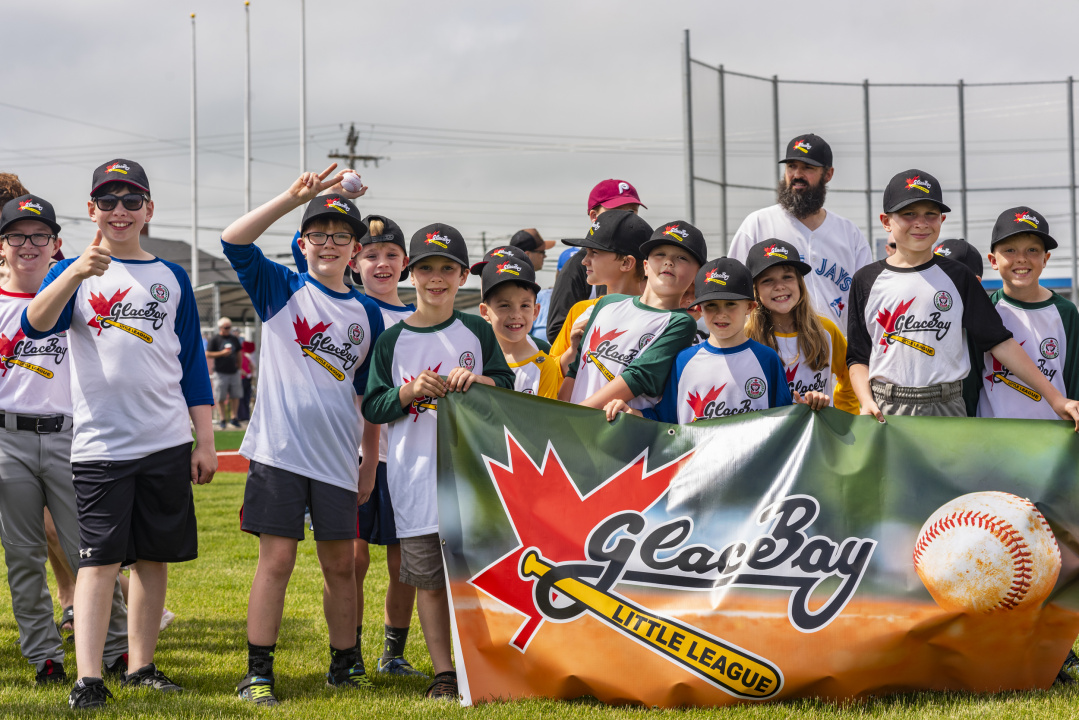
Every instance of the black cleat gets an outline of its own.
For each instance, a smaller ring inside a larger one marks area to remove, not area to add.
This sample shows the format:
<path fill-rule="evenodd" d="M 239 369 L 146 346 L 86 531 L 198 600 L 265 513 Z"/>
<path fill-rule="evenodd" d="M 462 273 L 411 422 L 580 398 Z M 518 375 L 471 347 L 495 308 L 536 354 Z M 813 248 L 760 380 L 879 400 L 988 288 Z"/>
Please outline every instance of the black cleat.
<path fill-rule="evenodd" d="M 182 692 L 183 688 L 163 674 L 154 663 L 151 663 L 132 673 L 124 673 L 121 677 L 121 686 L 127 688 L 137 688 L 144 687 L 168 693 L 177 692 Z"/>
<path fill-rule="evenodd" d="M 74 710 L 87 709 L 93 709 L 104 707 L 109 699 L 113 697 L 111 693 L 105 686 L 101 678 L 86 678 L 78 680 L 69 696 L 69 707 Z"/>
<path fill-rule="evenodd" d="M 39 685 L 45 685 L 51 683 L 65 682 L 67 679 L 66 673 L 62 662 L 58 662 L 48 659 L 36 673 L 36 683 Z"/>
<path fill-rule="evenodd" d="M 249 672 L 241 681 L 237 688 L 237 694 L 240 699 L 258 706 L 271 707 L 280 704 L 273 693 L 274 685 L 274 676 L 261 676 Z"/>
<path fill-rule="evenodd" d="M 435 675 L 434 679 L 425 692 L 424 697 L 428 699 L 454 701 L 459 699 L 457 676 L 455 671 L 446 671 Z"/>
<path fill-rule="evenodd" d="M 108 664 L 104 665 L 104 675 L 108 677 L 116 677 L 122 679 L 128 670 L 128 653 L 123 653 L 110 665 Z"/>

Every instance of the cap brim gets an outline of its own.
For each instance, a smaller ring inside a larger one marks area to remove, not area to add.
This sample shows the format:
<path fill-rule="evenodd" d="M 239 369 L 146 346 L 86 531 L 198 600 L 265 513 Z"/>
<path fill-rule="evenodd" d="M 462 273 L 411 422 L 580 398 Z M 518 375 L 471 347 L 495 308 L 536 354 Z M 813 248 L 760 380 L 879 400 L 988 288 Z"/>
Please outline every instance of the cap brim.
<path fill-rule="evenodd" d="M 61 231 L 61 226 L 55 222 L 43 217 L 31 216 L 19 216 L 14 218 L 2 226 L 0 226 L 0 234 L 4 233 L 10 226 L 19 221 L 24 220 L 31 220 L 39 222 L 49 227 L 53 233 L 59 235 Z"/>
<path fill-rule="evenodd" d="M 487 260 L 482 260 L 474 264 L 473 263 L 469 269 L 470 274 L 477 276 L 481 275 L 483 269 L 489 261 Z"/>
<path fill-rule="evenodd" d="M 636 204 L 643 208 L 647 209 L 647 206 L 642 203 L 639 198 L 633 198 L 625 196 L 617 196 L 608 200 L 600 202 L 598 205 L 608 209 L 613 209 L 630 204 Z"/>
<path fill-rule="evenodd" d="M 779 260 L 767 263 L 751 276 L 755 280 L 764 272 L 771 267 L 778 265 L 789 265 L 795 268 L 803 277 L 812 272 L 812 267 L 806 263 L 799 260 Z"/>
<path fill-rule="evenodd" d="M 423 253 L 414 258 L 411 258 L 407 267 L 410 269 L 417 263 L 429 257 L 444 257 L 453 261 L 460 265 L 465 269 L 469 269 L 469 266 L 458 257 L 446 251 L 433 251 L 431 252 Z"/>
<path fill-rule="evenodd" d="M 823 163 L 808 157 L 803 158 L 799 157 L 790 157 L 779 160 L 779 164 L 784 164 L 795 161 L 801 162 L 807 165 L 818 167 L 825 167 Z"/>
<path fill-rule="evenodd" d="M 640 249 L 641 254 L 645 259 L 653 248 L 663 245 L 668 245 L 680 248 L 684 250 L 697 260 L 700 265 L 704 265 L 707 261 L 707 258 L 703 258 L 687 245 L 667 240 L 649 240 L 641 244 Z"/>
<path fill-rule="evenodd" d="M 914 203 L 925 201 L 932 202 L 938 205 L 942 213 L 947 213 L 951 212 L 951 208 L 939 201 L 934 200 L 930 198 L 909 198 L 901 201 L 891 207 L 884 210 L 885 214 L 896 212 Z"/>
<path fill-rule="evenodd" d="M 130 185 L 147 193 L 150 193 L 149 188 L 143 186 L 129 179 L 112 178 L 100 183 L 92 188 L 90 195 L 94 198 L 96 191 L 105 185 L 117 182 L 121 182 Z"/>
<path fill-rule="evenodd" d="M 554 247 L 556 243 L 556 242 L 552 240 L 547 240 L 549 241 L 543 241 L 544 243 L 544 248 L 548 250 Z"/>
<path fill-rule="evenodd" d="M 693 302 L 689 307 L 691 308 L 713 300 L 746 300 L 753 301 L 753 297 L 733 292 L 715 292 L 709 293 L 702 296 L 695 297 Z"/>
<path fill-rule="evenodd" d="M 1053 237 L 1046 233 L 1031 229 L 1016 229 L 1016 230 L 991 241 L 990 252 L 995 245 L 1011 237 L 1022 234 L 1031 234 L 1042 238 L 1046 252 L 1058 248 L 1058 243 Z"/>
<path fill-rule="evenodd" d="M 573 247 L 592 248 L 592 249 L 610 252 L 616 252 L 616 251 L 608 247 L 602 245 L 588 238 L 584 238 L 580 239 L 563 239 L 561 243 Z"/>
<path fill-rule="evenodd" d="M 516 277 L 505 277 L 499 279 L 491 284 L 485 286 L 481 286 L 481 297 L 486 298 L 487 295 L 500 285 L 511 282 L 527 286 L 538 294 L 541 288 L 537 283 Z"/>

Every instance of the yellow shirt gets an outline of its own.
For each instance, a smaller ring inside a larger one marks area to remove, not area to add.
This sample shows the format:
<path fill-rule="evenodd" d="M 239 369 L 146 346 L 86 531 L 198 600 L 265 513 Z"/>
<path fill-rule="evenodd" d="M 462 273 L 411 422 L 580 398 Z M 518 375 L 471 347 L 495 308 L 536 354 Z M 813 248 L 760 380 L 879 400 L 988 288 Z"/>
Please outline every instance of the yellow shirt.
<path fill-rule="evenodd" d="M 553 343 L 549 352 L 550 357 L 559 362 L 562 355 L 571 348 L 570 337 L 573 326 L 583 313 L 591 308 L 598 302 L 600 298 L 593 298 L 576 303 L 570 309 L 558 335 Z"/>
<path fill-rule="evenodd" d="M 519 363 L 510 362 L 507 358 L 507 363 L 516 375 L 514 390 L 556 400 L 562 377 L 557 360 L 550 357 L 542 351 L 537 351 L 534 355 Z"/>

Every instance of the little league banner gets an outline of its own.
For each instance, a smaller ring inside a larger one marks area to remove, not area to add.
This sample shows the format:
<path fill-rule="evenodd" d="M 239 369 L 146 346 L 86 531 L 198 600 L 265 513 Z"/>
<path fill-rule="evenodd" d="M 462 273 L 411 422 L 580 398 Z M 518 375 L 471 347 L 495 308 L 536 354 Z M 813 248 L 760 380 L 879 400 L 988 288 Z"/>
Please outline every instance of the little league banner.
<path fill-rule="evenodd" d="M 627 416 L 608 424 L 602 413 L 484 385 L 438 402 L 438 500 L 462 703 L 534 696 L 565 698 L 592 695 L 605 702 L 665 706 L 710 706 L 810 696 L 836 699 L 924 689 L 986 691 L 1049 687 L 1079 632 L 1079 438 L 1065 422 L 894 417 L 882 426 L 871 418 L 794 406 L 678 427 Z"/>

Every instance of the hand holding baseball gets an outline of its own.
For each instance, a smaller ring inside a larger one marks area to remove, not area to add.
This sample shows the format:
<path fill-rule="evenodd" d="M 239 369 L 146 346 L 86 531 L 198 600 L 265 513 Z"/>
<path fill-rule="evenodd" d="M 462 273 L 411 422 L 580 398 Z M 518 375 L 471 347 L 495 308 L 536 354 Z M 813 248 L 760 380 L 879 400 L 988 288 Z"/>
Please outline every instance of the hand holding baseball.
<path fill-rule="evenodd" d="M 342 180 L 344 173 L 339 173 L 331 178 L 331 174 L 337 166 L 337 163 L 333 163 L 320 173 L 304 172 L 289 188 L 288 193 L 299 206 L 305 204 L 327 189 L 339 184 Z"/>
<path fill-rule="evenodd" d="M 92 242 L 79 258 L 72 265 L 72 271 L 81 279 L 86 279 L 93 276 L 102 276 L 111 262 L 111 251 L 101 245 L 103 239 L 102 230 L 98 229 Z"/>

